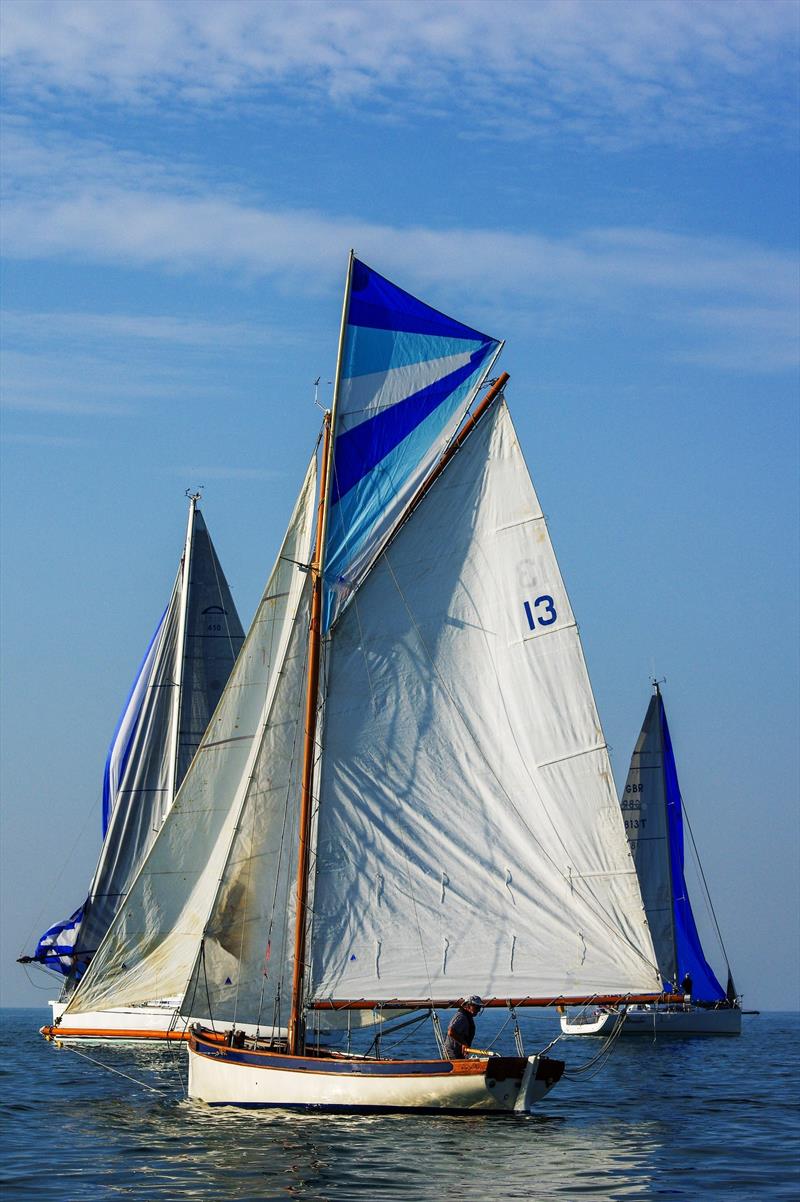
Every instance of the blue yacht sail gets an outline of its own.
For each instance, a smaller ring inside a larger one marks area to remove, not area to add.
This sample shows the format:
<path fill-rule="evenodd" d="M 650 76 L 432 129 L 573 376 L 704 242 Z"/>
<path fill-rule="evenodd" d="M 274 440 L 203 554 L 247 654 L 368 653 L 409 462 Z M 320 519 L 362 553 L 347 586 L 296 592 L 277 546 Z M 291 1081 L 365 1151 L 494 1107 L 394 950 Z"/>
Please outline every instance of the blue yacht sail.
<path fill-rule="evenodd" d="M 660 971 L 667 991 L 674 992 L 688 973 L 692 978 L 692 997 L 698 1001 L 715 1002 L 725 1000 L 726 994 L 705 957 L 692 908 L 684 872 L 684 828 L 683 805 L 669 730 L 660 689 L 656 684 L 634 752 L 621 802 L 626 832 L 634 862 Z"/>
<path fill-rule="evenodd" d="M 719 982 L 704 955 L 690 900 L 684 873 L 683 807 L 670 735 L 662 697 L 659 690 L 654 699 L 657 704 L 661 733 L 668 833 L 670 870 L 672 885 L 672 909 L 678 985 L 688 972 L 692 979 L 692 996 L 697 1000 L 718 1002 L 725 999 L 726 992 Z"/>

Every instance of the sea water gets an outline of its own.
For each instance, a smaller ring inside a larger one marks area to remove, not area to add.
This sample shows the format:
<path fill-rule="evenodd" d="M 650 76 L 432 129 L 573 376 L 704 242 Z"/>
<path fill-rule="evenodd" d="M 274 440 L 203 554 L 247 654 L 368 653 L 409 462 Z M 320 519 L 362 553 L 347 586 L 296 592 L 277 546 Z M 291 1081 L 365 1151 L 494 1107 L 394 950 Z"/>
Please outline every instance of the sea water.
<path fill-rule="evenodd" d="M 799 1147 L 800 1015 L 771 1013 L 744 1017 L 741 1037 L 621 1039 L 601 1069 L 564 1078 L 530 1116 L 351 1116 L 212 1108 L 185 1100 L 186 1052 L 182 1045 L 91 1045 L 76 1051 L 46 1043 L 37 1032 L 49 1015 L 40 1010 L 4 1010 L 2 1197 L 9 1202 L 179 1202 L 267 1202 L 279 1199 L 333 1202 L 401 1200 L 409 1202 L 501 1202 L 507 1199 L 622 1200 L 771 1200 L 800 1198 Z M 521 1019 L 527 1051 L 538 1050 L 558 1035 L 557 1015 L 543 1011 Z M 597 1039 L 565 1037 L 552 1050 L 574 1071 L 599 1052 Z M 429 1031 L 412 1032 L 399 1051 L 405 1056 L 432 1049 Z M 485 1047 L 504 1020 L 487 1012 L 478 1019 L 478 1040 Z M 499 1035 L 497 1050 L 515 1053 L 509 1026 Z"/>

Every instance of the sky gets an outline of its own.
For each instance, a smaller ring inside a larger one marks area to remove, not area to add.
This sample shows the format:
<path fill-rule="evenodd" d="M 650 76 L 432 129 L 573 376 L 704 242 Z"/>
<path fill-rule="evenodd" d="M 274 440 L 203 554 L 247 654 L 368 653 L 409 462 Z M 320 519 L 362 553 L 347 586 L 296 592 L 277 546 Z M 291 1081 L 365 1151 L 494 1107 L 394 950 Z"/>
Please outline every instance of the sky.
<path fill-rule="evenodd" d="M 622 785 L 656 674 L 661 680 L 686 807 L 744 1006 L 786 1010 L 800 1005 L 798 590 L 798 325 L 798 59 L 800 8 L 788 0 L 550 0 L 325 2 L 138 0 L 3 0 L 2 255 L 2 897 L 1 1004 L 41 1006 L 58 991 L 48 974 L 14 964 L 46 928 L 82 903 L 99 852 L 102 767 L 117 718 L 176 573 L 186 523 L 186 489 L 202 488 L 202 508 L 245 626 L 253 615 L 320 425 L 313 381 L 329 404 L 348 251 L 455 318 L 507 341 L 500 365 L 512 375 L 506 395 L 545 513 L 578 622 L 618 785 Z"/>

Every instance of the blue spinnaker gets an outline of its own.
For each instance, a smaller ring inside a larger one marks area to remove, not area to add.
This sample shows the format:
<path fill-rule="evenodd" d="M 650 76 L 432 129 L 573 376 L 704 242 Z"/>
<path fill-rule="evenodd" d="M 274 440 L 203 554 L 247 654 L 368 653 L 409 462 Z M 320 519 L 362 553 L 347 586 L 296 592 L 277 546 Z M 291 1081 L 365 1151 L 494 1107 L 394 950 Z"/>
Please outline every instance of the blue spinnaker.
<path fill-rule="evenodd" d="M 663 701 L 659 694 L 664 776 L 672 889 L 674 934 L 679 983 L 688 972 L 692 979 L 692 997 L 700 1001 L 723 1001 L 726 993 L 705 958 L 689 898 L 684 872 L 683 807 L 671 741 Z M 664 982 L 667 989 L 672 987 L 670 982 Z"/>
<path fill-rule="evenodd" d="M 439 312 L 392 283 L 358 260 L 353 258 L 333 434 L 333 465 L 325 555 L 323 628 L 326 632 L 393 532 L 420 485 L 461 424 L 499 350 L 500 342 Z"/>
<path fill-rule="evenodd" d="M 124 775 L 137 732 L 145 696 L 150 679 L 159 639 L 169 607 L 164 610 L 149 644 L 115 729 L 105 763 L 103 779 L 102 812 L 102 831 L 105 838 L 112 813 L 116 803 L 120 781 Z"/>

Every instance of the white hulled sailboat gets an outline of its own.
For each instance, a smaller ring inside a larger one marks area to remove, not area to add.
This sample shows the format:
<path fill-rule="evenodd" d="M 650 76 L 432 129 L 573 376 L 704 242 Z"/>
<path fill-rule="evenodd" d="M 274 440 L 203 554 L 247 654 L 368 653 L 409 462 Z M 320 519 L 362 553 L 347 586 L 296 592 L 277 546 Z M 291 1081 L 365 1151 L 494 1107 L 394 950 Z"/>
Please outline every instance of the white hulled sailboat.
<path fill-rule="evenodd" d="M 723 988 L 706 958 L 693 913 L 684 871 L 685 816 L 669 729 L 659 682 L 654 682 L 654 689 L 635 748 L 620 805 L 665 989 L 686 998 L 683 1002 L 627 1006 L 620 1034 L 624 1036 L 739 1034 L 741 1030 L 741 1010 L 718 926 L 713 918 L 727 970 L 727 988 Z M 619 1008 L 601 1007 L 574 1016 L 562 1015 L 561 1026 L 565 1034 L 608 1035 L 620 1019 Z"/>
<path fill-rule="evenodd" d="M 361 1109 L 526 1110 L 560 1079 L 564 1064 L 544 1056 L 497 1057 L 484 1053 L 464 1059 L 389 1060 L 326 1049 L 312 1038 L 312 1028 L 377 1022 L 417 1007 L 434 1013 L 477 991 L 489 1007 L 659 996 L 661 983 L 575 623 L 543 517 L 504 401 L 502 376 L 470 418 L 469 411 L 501 348 L 498 342 L 430 308 L 350 256 L 332 415 L 325 419 L 315 545 L 282 552 L 284 618 L 271 672 L 261 680 L 262 719 L 247 755 L 205 794 L 187 778 L 164 828 L 88 973 L 77 1007 L 139 994 L 190 969 L 180 1012 L 200 1019 L 189 1040 L 189 1095 L 213 1104 Z M 314 491 L 308 474 L 294 513 L 309 514 Z M 180 847 L 173 835 L 179 828 L 192 840 Z"/>
<path fill-rule="evenodd" d="M 232 596 L 199 506 L 200 493 L 189 495 L 189 516 L 183 552 L 170 598 L 147 649 L 114 734 L 105 765 L 102 802 L 103 844 L 86 900 L 70 918 L 54 925 L 40 938 L 34 955 L 20 958 L 24 963 L 38 962 L 64 976 L 61 998 L 51 1003 L 54 1024 L 42 1033 L 63 1038 L 142 1039 L 168 1036 L 179 999 L 156 992 L 136 1005 L 85 1012 L 63 1023 L 63 1013 L 83 977 L 165 819 L 223 689 L 244 638 Z"/>

